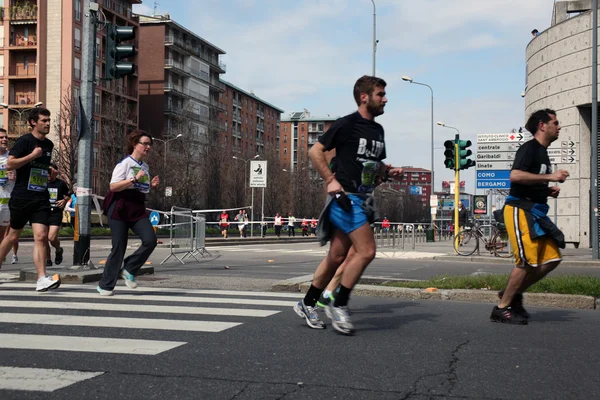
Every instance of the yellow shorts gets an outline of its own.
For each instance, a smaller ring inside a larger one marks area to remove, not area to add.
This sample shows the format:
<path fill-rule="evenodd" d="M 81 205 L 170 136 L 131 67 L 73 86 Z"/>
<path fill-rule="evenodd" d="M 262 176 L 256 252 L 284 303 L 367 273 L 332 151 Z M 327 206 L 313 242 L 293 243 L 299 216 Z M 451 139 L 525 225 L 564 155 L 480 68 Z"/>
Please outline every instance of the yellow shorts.
<path fill-rule="evenodd" d="M 562 260 L 560 251 L 556 242 L 551 237 L 543 236 L 532 240 L 529 233 L 529 226 L 527 222 L 524 210 L 512 206 L 506 205 L 504 209 L 504 218 L 507 231 L 513 253 L 515 257 L 515 262 L 517 266 L 523 266 L 526 264 L 533 267 L 540 266 L 552 262 Z"/>

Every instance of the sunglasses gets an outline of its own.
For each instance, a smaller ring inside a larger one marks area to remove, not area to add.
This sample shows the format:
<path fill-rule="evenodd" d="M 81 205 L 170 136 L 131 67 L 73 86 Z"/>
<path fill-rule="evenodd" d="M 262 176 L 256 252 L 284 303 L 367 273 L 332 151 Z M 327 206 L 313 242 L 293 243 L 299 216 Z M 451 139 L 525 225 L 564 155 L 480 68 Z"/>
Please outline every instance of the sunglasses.
<path fill-rule="evenodd" d="M 150 146 L 153 144 L 150 142 L 137 142 L 140 144 L 146 147 Z"/>

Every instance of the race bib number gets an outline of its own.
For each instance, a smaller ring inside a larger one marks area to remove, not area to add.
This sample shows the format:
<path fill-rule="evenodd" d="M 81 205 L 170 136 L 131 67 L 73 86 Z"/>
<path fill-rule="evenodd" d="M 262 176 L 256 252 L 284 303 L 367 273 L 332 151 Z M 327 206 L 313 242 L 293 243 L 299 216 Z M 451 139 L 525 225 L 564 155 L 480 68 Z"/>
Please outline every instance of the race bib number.
<path fill-rule="evenodd" d="M 6 169 L 6 164 L 1 164 L 0 167 L 0 186 L 5 186 L 8 181 L 8 173 Z"/>
<path fill-rule="evenodd" d="M 150 187 L 150 179 L 148 175 L 148 171 L 143 170 L 147 173 L 143 177 L 138 180 L 137 181 L 134 185 L 135 188 L 144 193 L 149 193 Z M 140 167 L 134 166 L 136 167 L 132 167 L 133 171 L 133 176 L 135 177 L 142 168 Z"/>
<path fill-rule="evenodd" d="M 48 176 L 48 170 L 39 168 L 31 168 L 29 180 L 27 189 L 33 191 L 42 192 L 47 190 Z"/>
<path fill-rule="evenodd" d="M 49 199 L 51 204 L 55 204 L 57 202 L 58 194 L 58 189 L 56 188 L 48 188 L 49 195 Z"/>

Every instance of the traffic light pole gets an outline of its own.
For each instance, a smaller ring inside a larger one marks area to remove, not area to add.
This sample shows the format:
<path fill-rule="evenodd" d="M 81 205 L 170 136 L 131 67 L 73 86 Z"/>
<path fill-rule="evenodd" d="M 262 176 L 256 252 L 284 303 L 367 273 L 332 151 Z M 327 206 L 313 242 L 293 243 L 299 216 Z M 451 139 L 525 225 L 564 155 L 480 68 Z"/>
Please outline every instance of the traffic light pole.
<path fill-rule="evenodd" d="M 81 103 L 82 107 L 80 111 L 81 125 L 81 130 L 79 134 L 77 179 L 78 187 L 76 191 L 78 212 L 78 230 L 79 234 L 75 236 L 73 262 L 73 266 L 84 266 L 88 264 L 90 257 L 92 186 L 92 159 L 93 145 L 92 128 L 94 121 L 93 115 L 94 107 L 95 79 L 95 61 L 96 33 L 98 4 L 89 0 L 83 0 L 84 17 L 83 22 L 81 88 Z"/>
<path fill-rule="evenodd" d="M 458 206 L 460 199 L 460 157 L 459 134 L 455 134 L 455 184 L 454 211 L 455 229 L 454 231 L 455 235 L 458 235 L 460 227 L 459 226 L 459 213 Z"/>

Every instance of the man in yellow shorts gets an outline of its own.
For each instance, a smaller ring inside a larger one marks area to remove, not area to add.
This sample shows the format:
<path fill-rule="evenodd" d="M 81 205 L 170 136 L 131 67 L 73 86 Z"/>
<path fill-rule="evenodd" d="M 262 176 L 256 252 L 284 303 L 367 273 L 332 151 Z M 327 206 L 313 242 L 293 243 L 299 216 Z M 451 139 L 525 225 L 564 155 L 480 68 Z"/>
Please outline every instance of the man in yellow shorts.
<path fill-rule="evenodd" d="M 511 245 L 514 253 L 516 266 L 511 273 L 505 290 L 500 292 L 501 302 L 493 309 L 490 319 L 495 322 L 523 325 L 528 323 L 529 314 L 523 307 L 522 294 L 532 285 L 540 280 L 557 267 L 562 258 L 559 248 L 564 248 L 564 235 L 550 220 L 547 215 L 549 207 L 547 203 L 547 197 L 557 197 L 560 191 L 558 186 L 549 187 L 548 182 L 563 182 L 570 174 L 565 170 L 559 170 L 553 173 L 547 150 L 550 144 L 558 139 L 560 128 L 555 111 L 548 109 L 533 112 L 526 124 L 527 130 L 533 134 L 533 138 L 521 146 L 516 154 L 510 174 L 511 189 L 504 208 L 504 220 Z"/>

